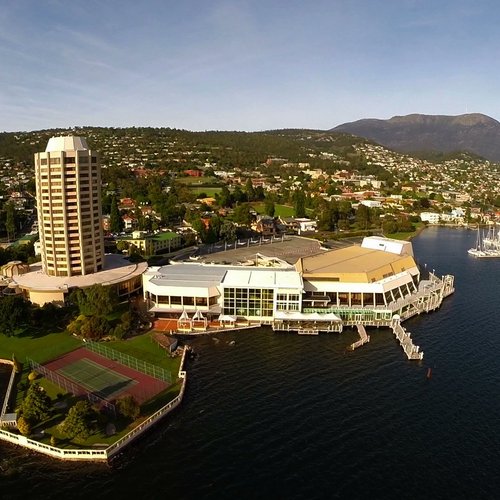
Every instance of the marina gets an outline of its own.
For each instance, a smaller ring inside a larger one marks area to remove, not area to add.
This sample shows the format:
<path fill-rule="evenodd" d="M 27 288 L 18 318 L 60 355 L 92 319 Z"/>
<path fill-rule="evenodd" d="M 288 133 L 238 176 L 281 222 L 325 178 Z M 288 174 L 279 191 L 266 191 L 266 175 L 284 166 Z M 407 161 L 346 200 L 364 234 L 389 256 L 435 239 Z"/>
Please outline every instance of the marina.
<path fill-rule="evenodd" d="M 495 225 L 490 225 L 486 234 L 481 233 L 481 229 L 478 225 L 476 243 L 474 247 L 468 250 L 468 254 L 476 258 L 500 258 L 500 229 L 497 229 Z"/>

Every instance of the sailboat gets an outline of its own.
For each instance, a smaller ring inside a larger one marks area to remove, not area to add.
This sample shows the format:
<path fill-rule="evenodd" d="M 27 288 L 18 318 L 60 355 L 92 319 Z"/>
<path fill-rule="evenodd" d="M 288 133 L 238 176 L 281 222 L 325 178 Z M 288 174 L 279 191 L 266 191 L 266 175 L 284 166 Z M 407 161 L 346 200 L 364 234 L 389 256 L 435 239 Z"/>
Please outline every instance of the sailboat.
<path fill-rule="evenodd" d="M 496 251 L 500 253 L 500 230 L 495 230 L 495 226 L 490 226 L 487 235 L 483 239 L 483 248 L 486 250 L 491 250 Z"/>
<path fill-rule="evenodd" d="M 494 227 L 490 227 L 486 236 L 482 238 L 479 225 L 478 226 L 478 230 L 476 242 L 476 246 L 468 250 L 468 254 L 473 256 L 477 258 L 500 258 L 500 231 L 495 231 Z"/>

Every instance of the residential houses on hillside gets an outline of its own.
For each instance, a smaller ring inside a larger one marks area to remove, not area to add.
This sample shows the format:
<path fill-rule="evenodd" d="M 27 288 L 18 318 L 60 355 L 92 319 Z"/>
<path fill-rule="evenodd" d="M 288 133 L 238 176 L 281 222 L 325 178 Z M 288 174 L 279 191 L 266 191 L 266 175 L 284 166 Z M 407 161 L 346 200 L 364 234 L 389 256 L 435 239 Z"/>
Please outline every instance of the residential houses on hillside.
<path fill-rule="evenodd" d="M 222 168 L 209 158 L 211 151 L 187 147 L 178 140 L 170 137 L 158 143 L 149 141 L 146 133 L 138 130 L 136 135 L 130 132 L 98 138 L 104 146 L 101 152 L 103 167 L 118 166 L 129 169 L 139 179 L 146 179 L 153 173 L 165 176 L 174 174 L 160 166 L 165 161 L 181 165 L 175 175 L 202 177 L 205 171 L 210 170 L 221 186 L 225 184 L 232 190 L 238 185 L 244 188 L 249 178 L 254 189 L 260 189 L 265 193 L 275 193 L 277 197 L 285 191 L 305 190 L 311 197 L 319 197 L 329 200 L 348 201 L 356 208 L 359 203 L 383 213 L 421 214 L 421 219 L 429 223 L 463 223 L 470 219 L 493 221 L 497 219 L 496 210 L 486 210 L 493 200 L 500 199 L 499 167 L 485 160 L 470 158 L 432 162 L 393 152 L 375 144 L 360 143 L 353 145 L 353 153 L 364 160 L 370 167 L 381 167 L 394 176 L 394 184 L 388 187 L 383 179 L 377 177 L 376 173 L 364 174 L 350 167 L 345 157 L 327 151 L 309 153 L 310 161 L 295 162 L 283 157 L 269 157 L 253 170 L 227 165 Z M 0 193 L 4 201 L 8 198 L 20 210 L 27 208 L 32 201 L 22 188 L 33 178 L 33 168 L 28 165 L 20 165 L 14 169 L 12 159 L 0 157 L 0 181 L 6 194 Z M 142 204 L 130 198 L 123 197 L 119 201 L 119 207 L 125 230 L 129 233 L 140 229 L 139 218 L 144 218 L 157 222 L 158 230 L 167 229 L 158 226 L 160 218 L 151 206 Z M 277 231 L 264 219 L 254 221 L 254 230 L 265 234 Z M 333 163 L 337 168 L 328 170 L 311 166 L 317 158 Z M 296 220 L 293 224 L 296 231 L 313 231 L 315 220 L 305 221 L 307 229 Z M 208 196 L 196 202 L 217 209 L 216 198 Z M 88 129 L 88 141 L 93 142 L 98 132 Z M 418 207 L 418 199 L 428 199 L 428 207 Z M 104 214 L 104 230 L 109 230 L 109 214 Z M 217 212 L 224 218 L 228 210 Z"/>

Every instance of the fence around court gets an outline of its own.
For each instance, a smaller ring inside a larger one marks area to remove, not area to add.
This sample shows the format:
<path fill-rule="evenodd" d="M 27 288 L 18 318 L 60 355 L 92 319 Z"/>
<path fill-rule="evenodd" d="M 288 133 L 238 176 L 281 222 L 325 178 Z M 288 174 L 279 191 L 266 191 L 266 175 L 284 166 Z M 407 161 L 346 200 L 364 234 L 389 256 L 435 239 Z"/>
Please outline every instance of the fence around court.
<path fill-rule="evenodd" d="M 87 398 L 92 403 L 97 403 L 105 407 L 116 415 L 116 409 L 114 405 L 108 401 L 104 395 L 100 395 L 98 391 L 91 392 L 83 390 L 81 386 L 72 382 L 66 378 L 36 362 L 28 358 L 27 360 L 29 363 L 31 369 L 42 375 L 49 380 L 69 393 L 77 395 L 83 392 Z"/>
<path fill-rule="evenodd" d="M 162 368 L 131 356 L 111 348 L 101 343 L 86 341 L 85 347 L 94 352 L 104 357 L 115 361 L 128 367 L 157 379 L 161 380 L 165 382 L 172 383 L 172 379 L 171 372 Z"/>

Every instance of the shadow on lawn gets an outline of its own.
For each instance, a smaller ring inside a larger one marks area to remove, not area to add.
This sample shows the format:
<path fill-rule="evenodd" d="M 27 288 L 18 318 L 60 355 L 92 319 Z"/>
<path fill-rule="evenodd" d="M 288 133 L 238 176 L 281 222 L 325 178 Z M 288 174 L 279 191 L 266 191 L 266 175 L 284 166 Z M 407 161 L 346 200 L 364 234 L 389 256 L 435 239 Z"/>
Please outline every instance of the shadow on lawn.
<path fill-rule="evenodd" d="M 28 338 L 32 339 L 41 338 L 51 334 L 58 333 L 65 331 L 65 326 L 61 326 L 53 325 L 49 327 L 34 326 L 30 325 L 25 327 L 21 330 L 16 333 L 15 337 L 20 338 Z M 68 336 L 70 335 L 68 332 Z"/>

